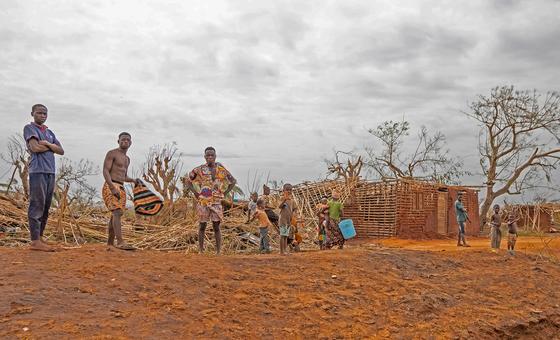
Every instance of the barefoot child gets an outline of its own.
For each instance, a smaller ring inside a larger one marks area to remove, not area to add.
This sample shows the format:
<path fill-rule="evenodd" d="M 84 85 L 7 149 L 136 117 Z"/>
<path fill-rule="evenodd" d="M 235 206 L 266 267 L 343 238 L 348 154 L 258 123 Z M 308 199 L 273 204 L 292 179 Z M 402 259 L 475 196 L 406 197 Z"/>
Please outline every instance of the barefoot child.
<path fill-rule="evenodd" d="M 270 253 L 269 241 L 268 234 L 269 229 L 272 225 L 266 213 L 265 208 L 265 201 L 262 199 L 258 199 L 256 203 L 257 207 L 253 216 L 250 222 L 258 218 L 259 222 L 260 244 L 260 253 Z"/>
<path fill-rule="evenodd" d="M 55 154 L 64 155 L 64 151 L 60 143 L 53 133 L 45 124 L 48 114 L 48 110 L 46 106 L 41 104 L 36 104 L 32 106 L 31 114 L 33 121 L 24 127 L 23 133 L 26 144 L 31 157 L 29 165 L 29 199 L 28 216 L 31 241 L 30 250 L 52 251 L 43 236 L 49 215 L 49 210 L 54 192 L 55 182 Z"/>
<path fill-rule="evenodd" d="M 280 243 L 280 254 L 287 255 L 288 239 L 290 235 L 290 227 L 293 211 L 295 206 L 292 197 L 292 184 L 284 184 L 283 188 L 282 199 L 279 206 L 280 212 L 279 221 Z"/>
<path fill-rule="evenodd" d="M 508 252 L 512 255 L 514 255 L 514 250 L 516 242 L 518 236 L 517 227 L 517 221 L 520 219 L 516 216 L 515 212 L 511 211 L 508 217 Z"/>
<path fill-rule="evenodd" d="M 103 165 L 103 174 L 105 181 L 102 190 L 102 196 L 107 209 L 112 213 L 108 225 L 108 247 L 112 247 L 116 238 L 117 243 L 116 248 L 123 250 L 134 250 L 135 248 L 125 243 L 122 236 L 121 225 L 121 218 L 125 209 L 126 203 L 126 193 L 124 187 L 124 182 L 141 183 L 139 179 L 133 179 L 127 176 L 127 172 L 130 161 L 127 152 L 132 143 L 131 136 L 128 132 L 121 132 L 118 137 L 118 148 L 109 151 L 106 155 Z"/>
<path fill-rule="evenodd" d="M 498 204 L 494 205 L 494 213 L 491 218 L 491 246 L 493 251 L 496 252 L 500 247 L 501 240 L 502 236 L 500 228 L 501 227 L 501 223 L 500 208 Z"/>

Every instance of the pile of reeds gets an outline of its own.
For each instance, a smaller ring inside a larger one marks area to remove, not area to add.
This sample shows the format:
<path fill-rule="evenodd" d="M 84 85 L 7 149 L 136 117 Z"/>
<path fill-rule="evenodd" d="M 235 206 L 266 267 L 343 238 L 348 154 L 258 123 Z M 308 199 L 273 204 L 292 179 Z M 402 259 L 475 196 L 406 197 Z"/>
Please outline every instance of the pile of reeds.
<path fill-rule="evenodd" d="M 141 249 L 178 250 L 189 252 L 198 251 L 198 224 L 194 210 L 194 203 L 188 198 L 181 198 L 165 209 L 156 217 L 139 217 L 129 212 L 124 215 L 122 228 L 123 236 L 127 242 Z M 45 236 L 49 240 L 55 240 L 70 246 L 79 246 L 86 243 L 104 243 L 107 239 L 107 226 L 110 215 L 101 208 L 90 208 L 80 211 L 74 211 L 68 207 L 62 212 L 57 208 L 52 208 Z M 339 181 L 326 181 L 315 183 L 304 183 L 294 187 L 294 197 L 299 213 L 299 232 L 303 238 L 302 249 L 315 247 L 317 222 L 314 207 L 322 197 L 329 196 L 333 189 L 339 190 L 344 201 L 350 194 L 350 189 Z M 227 212 L 222 223 L 222 248 L 224 253 L 258 252 L 258 223 L 247 224 L 246 204 L 235 204 Z M 29 235 L 26 203 L 16 201 L 8 196 L 0 195 L 0 246 L 23 246 L 29 243 Z M 211 223 L 206 228 L 206 251 L 213 251 L 215 245 Z M 269 231 L 271 247 L 278 249 L 279 236 L 275 227 Z M 279 201 L 279 195 L 273 195 L 272 201 Z"/>
<path fill-rule="evenodd" d="M 124 218 L 122 228 L 123 236 L 127 242 L 141 249 L 170 250 L 198 251 L 198 223 L 194 215 L 187 212 L 182 218 L 174 217 L 169 219 L 170 225 L 151 224 L 149 218 Z M 45 231 L 45 237 L 49 240 L 56 240 L 67 245 L 81 245 L 87 243 L 105 243 L 107 238 L 107 226 L 109 214 L 90 209 L 79 214 L 71 213 L 61 217 L 57 215 L 57 209 L 52 209 L 48 225 Z M 243 209 L 238 207 L 229 211 L 222 223 L 222 248 L 224 253 L 245 252 L 255 252 L 259 250 L 257 224 L 246 224 L 247 217 L 243 213 Z M 15 202 L 7 197 L 0 196 L 0 246 L 23 246 L 29 243 L 29 233 L 26 207 Z M 206 251 L 213 251 L 215 243 L 211 223 L 206 228 Z M 271 234 L 271 243 L 274 247 L 277 244 L 274 233 Z"/>

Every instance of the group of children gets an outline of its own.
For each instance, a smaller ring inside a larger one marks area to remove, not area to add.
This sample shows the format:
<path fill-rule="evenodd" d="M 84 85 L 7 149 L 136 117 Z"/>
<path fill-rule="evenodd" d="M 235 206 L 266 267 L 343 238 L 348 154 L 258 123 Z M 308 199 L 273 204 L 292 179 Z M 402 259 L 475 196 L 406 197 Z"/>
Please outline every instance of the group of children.
<path fill-rule="evenodd" d="M 270 198 L 270 189 L 265 185 L 263 188 L 263 195 L 259 197 L 256 193 L 252 193 L 248 205 L 248 224 L 258 219 L 258 224 L 260 239 L 260 253 L 270 253 L 269 232 L 270 228 L 274 227 L 280 236 L 280 254 L 285 255 L 289 254 L 288 248 L 294 251 L 299 251 L 302 238 L 300 231 L 302 220 L 298 213 L 297 207 L 294 200 L 292 192 L 293 188 L 291 184 L 284 184 L 282 190 L 280 201 L 278 205 L 272 205 Z M 338 225 L 343 214 L 343 205 L 337 192 L 333 190 L 332 199 L 323 198 L 317 206 L 318 228 L 318 242 L 321 250 L 330 248 L 336 244 L 342 250 L 344 243 L 344 239 Z M 279 209 L 279 214 L 276 214 L 275 209 Z"/>
<path fill-rule="evenodd" d="M 502 237 L 501 227 L 502 223 L 502 217 L 500 211 L 500 206 L 496 204 L 493 208 L 494 213 L 491 218 L 491 230 L 490 235 L 491 243 L 491 247 L 494 252 L 496 252 L 500 249 L 500 245 Z M 513 255 L 518 234 L 517 229 L 517 222 L 519 219 L 513 210 L 508 214 L 507 219 L 508 240 L 507 244 L 508 252 Z"/>
<path fill-rule="evenodd" d="M 258 218 L 258 225 L 260 237 L 260 253 L 270 253 L 269 230 L 271 227 L 275 227 L 280 237 L 280 254 L 285 255 L 289 254 L 288 247 L 295 251 L 300 251 L 299 244 L 303 241 L 298 228 L 300 223 L 296 205 L 292 195 L 292 185 L 284 183 L 280 202 L 276 207 L 272 206 L 270 199 L 270 189 L 264 185 L 263 194 L 260 198 L 256 193 L 252 193 L 248 206 L 248 224 Z M 278 215 L 274 212 L 275 208 L 279 209 Z"/>

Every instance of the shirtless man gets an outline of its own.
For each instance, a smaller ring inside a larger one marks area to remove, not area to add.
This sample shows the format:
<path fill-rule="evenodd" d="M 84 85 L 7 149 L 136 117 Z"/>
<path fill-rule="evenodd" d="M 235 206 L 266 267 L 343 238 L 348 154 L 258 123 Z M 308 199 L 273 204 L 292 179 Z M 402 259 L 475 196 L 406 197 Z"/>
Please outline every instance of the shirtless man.
<path fill-rule="evenodd" d="M 116 248 L 124 250 L 134 250 L 135 248 L 123 242 L 121 227 L 121 219 L 126 203 L 126 193 L 124 187 L 124 182 L 130 182 L 135 183 L 141 181 L 138 179 L 133 179 L 127 176 L 127 172 L 130 160 L 126 154 L 132 143 L 130 134 L 126 132 L 121 132 L 118 137 L 118 141 L 119 147 L 108 152 L 105 158 L 103 166 L 103 174 L 105 181 L 102 191 L 102 195 L 106 206 L 111 213 L 111 217 L 108 224 L 108 247 L 114 246 L 114 241 L 116 236 L 117 242 Z"/>

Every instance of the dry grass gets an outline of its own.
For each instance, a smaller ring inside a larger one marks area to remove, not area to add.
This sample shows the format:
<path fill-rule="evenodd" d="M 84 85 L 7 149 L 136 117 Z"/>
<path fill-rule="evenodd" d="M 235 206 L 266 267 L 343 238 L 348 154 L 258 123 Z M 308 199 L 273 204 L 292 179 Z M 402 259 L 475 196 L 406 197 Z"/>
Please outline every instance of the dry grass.
<path fill-rule="evenodd" d="M 171 250 L 190 252 L 197 252 L 198 223 L 192 209 L 192 204 L 185 199 L 180 199 L 175 203 L 172 212 L 169 208 L 161 213 L 166 214 L 165 224 L 153 224 L 154 218 L 139 217 L 127 212 L 123 220 L 123 235 L 126 241 L 140 249 Z M 109 214 L 101 209 L 89 209 L 85 211 L 76 212 L 70 211 L 60 218 L 55 207 L 51 212 L 45 236 L 49 240 L 56 240 L 63 243 L 67 246 L 80 246 L 86 243 L 105 243 L 107 236 L 107 225 Z M 247 219 L 243 207 L 237 206 L 227 212 L 222 223 L 222 247 L 224 253 L 258 252 L 258 229 L 255 223 L 249 224 L 245 223 Z M 0 233 L 0 246 L 8 246 L 15 247 L 24 246 L 29 243 L 29 236 L 26 206 L 7 197 L 0 195 L 0 227 L 6 231 L 4 234 Z M 212 228 L 208 226 L 206 234 L 206 251 L 214 251 L 214 244 Z M 271 247 L 277 248 L 277 234 L 275 230 L 271 230 Z M 308 246 L 312 245 L 313 239 L 308 239 Z"/>

